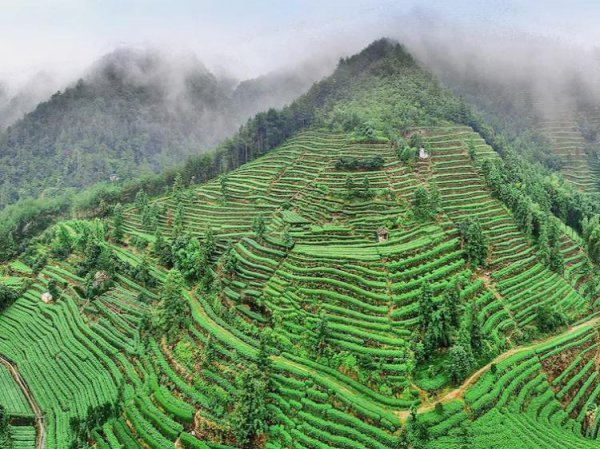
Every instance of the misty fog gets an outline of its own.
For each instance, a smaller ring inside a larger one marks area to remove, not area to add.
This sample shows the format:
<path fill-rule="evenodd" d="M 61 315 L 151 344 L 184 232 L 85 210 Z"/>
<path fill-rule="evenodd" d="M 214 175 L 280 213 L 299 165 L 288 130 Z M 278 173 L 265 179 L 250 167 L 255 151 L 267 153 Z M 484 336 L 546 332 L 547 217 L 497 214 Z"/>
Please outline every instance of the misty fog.
<path fill-rule="evenodd" d="M 120 59 L 121 70 L 129 79 L 160 84 L 169 100 L 181 101 L 182 83 L 193 73 L 210 74 L 233 93 L 236 87 L 248 80 L 267 75 L 285 79 L 277 90 L 264 93 L 258 108 L 280 107 L 307 89 L 310 84 L 331 73 L 338 59 L 355 53 L 376 39 L 385 36 L 398 40 L 446 84 L 453 87 L 482 82 L 502 87 L 518 98 L 520 94 L 534 105 L 541 117 L 554 117 L 573 109 L 575 91 L 586 91 L 587 100 L 597 102 L 600 96 L 600 51 L 595 46 L 593 29 L 575 29 L 569 39 L 569 30 L 550 26 L 541 19 L 528 21 L 528 10 L 518 3 L 507 2 L 503 9 L 496 9 L 496 16 L 486 14 L 485 2 L 456 2 L 453 9 L 442 2 L 433 1 L 422 7 L 417 2 L 351 1 L 347 8 L 337 0 L 322 6 L 311 1 L 303 2 L 294 19 L 282 16 L 276 6 L 259 3 L 255 6 L 257 15 L 264 13 L 258 24 L 250 24 L 240 18 L 229 20 L 231 29 L 220 23 L 220 14 L 230 14 L 224 6 L 214 13 L 214 20 L 208 15 L 181 19 L 182 30 L 163 37 L 160 28 L 150 31 L 163 39 L 155 43 L 146 39 L 149 30 L 142 27 L 104 36 L 102 43 L 73 40 L 66 43 L 58 31 L 52 29 L 48 40 L 59 39 L 66 45 L 48 52 L 27 42 L 21 44 L 28 52 L 18 59 L 19 44 L 10 52 L 4 48 L 4 64 L 0 71 L 0 128 L 8 125 L 57 90 L 72 86 L 79 78 L 90 79 L 107 58 Z M 126 60 L 134 54 L 145 55 L 145 64 L 134 64 Z M 81 7 L 80 15 L 91 14 L 94 9 Z M 550 2 L 548 8 L 559 7 Z M 255 111 L 245 110 L 242 115 Z"/>

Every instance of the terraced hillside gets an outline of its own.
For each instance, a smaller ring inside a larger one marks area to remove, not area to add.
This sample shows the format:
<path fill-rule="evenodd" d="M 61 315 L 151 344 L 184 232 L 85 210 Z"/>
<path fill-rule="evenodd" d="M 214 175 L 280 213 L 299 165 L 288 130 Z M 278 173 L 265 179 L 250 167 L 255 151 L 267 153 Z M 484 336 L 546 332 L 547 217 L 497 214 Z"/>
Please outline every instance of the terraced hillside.
<path fill-rule="evenodd" d="M 43 412 L 44 448 L 68 448 L 72 441 L 89 442 L 100 448 L 221 448 L 234 447 L 353 448 L 432 447 L 547 447 L 596 447 L 595 404 L 600 385 L 597 381 L 596 296 L 589 287 L 586 254 L 577 242 L 562 232 L 560 246 L 566 268 L 561 274 L 548 270 L 532 240 L 521 231 L 508 208 L 491 194 L 481 173 L 483 163 L 498 157 L 471 128 L 450 124 L 410 130 L 422 135 L 431 157 L 403 162 L 390 142 L 364 143 L 347 134 L 313 129 L 301 132 L 270 153 L 214 181 L 125 207 L 122 237 L 115 237 L 116 220 L 66 222 L 40 239 L 33 253 L 3 268 L 6 281 L 24 292 L 0 317 L 0 354 L 19 370 L 34 401 Z M 176 294 L 183 299 L 184 318 L 165 331 L 159 331 L 172 264 L 183 271 L 196 244 L 206 256 L 201 281 L 182 283 Z M 9 372 L 0 369 L 0 401 L 12 417 L 16 447 L 32 447 L 35 417 Z M 484 267 L 469 263 L 460 224 L 475 218 L 481 226 L 490 250 Z M 416 218 L 415 193 L 420 187 L 439 192 L 439 206 L 430 218 Z M 544 304 L 567 319 L 555 337 L 538 333 L 538 317 Z M 339 160 L 360 160 L 377 156 L 383 161 L 369 168 L 349 171 L 339 167 Z M 161 248 L 189 244 L 169 254 L 175 259 L 164 263 Z M 458 345 L 468 361 L 456 379 Z M 258 427 L 246 418 L 258 409 L 262 420 Z M 53 291 L 53 301 L 43 304 L 42 293 Z M 382 227 L 389 233 L 378 242 L 377 231 Z M 243 408 L 255 398 L 256 410 Z M 431 308 L 430 315 L 423 315 L 424 304 Z"/>
<path fill-rule="evenodd" d="M 559 119 L 540 121 L 540 128 L 545 135 L 549 137 L 553 145 L 553 151 L 563 160 L 562 172 L 566 179 L 582 191 L 590 193 L 597 193 L 600 185 L 600 167 L 596 156 L 585 150 L 588 143 L 580 124 L 575 118 L 576 114 L 570 113 Z M 597 129 L 600 119 L 598 112 L 589 112 L 585 114 L 587 126 L 591 129 Z"/>

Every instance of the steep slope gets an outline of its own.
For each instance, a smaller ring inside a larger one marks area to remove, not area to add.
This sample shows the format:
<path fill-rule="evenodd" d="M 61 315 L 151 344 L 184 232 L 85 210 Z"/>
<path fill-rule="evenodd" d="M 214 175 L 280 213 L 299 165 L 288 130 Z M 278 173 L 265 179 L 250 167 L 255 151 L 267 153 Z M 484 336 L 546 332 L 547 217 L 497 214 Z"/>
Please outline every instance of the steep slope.
<path fill-rule="evenodd" d="M 472 128 L 451 121 L 453 115 L 460 116 L 460 102 L 441 91 L 399 46 L 381 40 L 339 67 L 337 72 L 281 114 L 292 115 L 312 98 L 318 106 L 306 111 L 312 125 L 299 132 L 279 129 L 280 135 L 291 134 L 281 145 L 219 178 L 187 188 L 179 176 L 168 193 L 151 199 L 140 192 L 134 204 L 116 208 L 107 220 L 63 222 L 33 242 L 20 259 L 3 267 L 3 284 L 20 295 L 0 316 L 0 353 L 18 367 L 45 416 L 46 448 L 66 448 L 73 441 L 94 441 L 99 448 L 199 448 L 256 447 L 275 448 L 514 447 L 517 437 L 521 447 L 597 447 L 595 423 L 588 411 L 597 402 L 597 298 L 586 252 L 565 226 L 547 215 L 554 259 L 565 265 L 560 270 L 542 256 L 541 242 L 501 200 L 488 182 L 501 160 L 497 154 Z M 428 154 L 423 159 L 415 155 L 405 139 Z M 483 261 L 474 259 L 473 246 L 486 253 Z M 387 124 L 394 139 L 377 136 Z M 41 300 L 46 291 L 53 296 L 49 305 Z"/>
<path fill-rule="evenodd" d="M 268 75 L 236 85 L 232 80 L 214 77 L 199 61 L 192 58 L 181 61 L 148 51 L 121 49 L 106 56 L 95 65 L 85 77 L 63 92 L 58 92 L 0 135 L 0 208 L 24 198 L 62 194 L 99 182 L 127 181 L 146 173 L 155 173 L 184 159 L 191 154 L 198 154 L 215 146 L 259 110 L 282 106 L 307 90 L 314 80 L 308 72 L 293 76 L 286 73 Z M 4 108 L 7 114 L 18 114 L 22 109 L 18 102 L 26 101 L 17 97 L 0 108 L 0 120 Z M 45 81 L 39 79 L 36 84 L 43 86 Z"/>

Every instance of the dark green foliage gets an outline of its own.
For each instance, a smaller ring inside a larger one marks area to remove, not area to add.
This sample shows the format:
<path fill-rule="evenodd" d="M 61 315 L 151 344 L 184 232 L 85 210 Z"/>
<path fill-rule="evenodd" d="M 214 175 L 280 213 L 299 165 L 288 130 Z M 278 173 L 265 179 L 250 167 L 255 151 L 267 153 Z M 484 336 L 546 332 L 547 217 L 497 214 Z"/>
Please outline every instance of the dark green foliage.
<path fill-rule="evenodd" d="M 435 187 L 431 187 L 429 191 L 424 186 L 417 186 L 413 194 L 412 207 L 413 216 L 420 221 L 425 221 L 433 219 L 437 213 L 440 207 L 440 197 L 439 192 Z"/>
<path fill-rule="evenodd" d="M 456 385 L 460 384 L 462 381 L 470 371 L 472 366 L 472 359 L 468 352 L 461 344 L 457 343 L 452 346 L 449 351 L 448 368 L 452 382 Z"/>
<path fill-rule="evenodd" d="M 564 270 L 564 262 L 560 247 L 561 247 L 560 237 L 561 235 L 560 230 L 557 224 L 553 222 L 550 227 L 549 238 L 550 251 L 548 265 L 551 270 L 558 273 L 562 273 Z"/>
<path fill-rule="evenodd" d="M 377 155 L 372 157 L 359 159 L 354 157 L 343 157 L 336 161 L 335 166 L 335 170 L 350 171 L 354 171 L 363 170 L 370 171 L 381 170 L 384 164 L 384 160 L 382 156 Z"/>
<path fill-rule="evenodd" d="M 186 232 L 174 239 L 171 247 L 171 251 L 174 266 L 181 274 L 185 279 L 191 282 L 195 282 L 203 276 L 207 267 L 206 255 L 202 249 L 198 240 Z"/>
<path fill-rule="evenodd" d="M 269 395 L 273 390 L 271 379 L 271 362 L 263 341 L 261 345 L 256 365 L 252 364 L 248 369 L 242 371 L 238 379 L 238 387 L 234 399 L 234 407 L 228 419 L 239 446 L 246 448 L 255 447 L 255 440 L 266 432 L 272 420 L 271 412 L 268 407 L 269 401 Z"/>
<path fill-rule="evenodd" d="M 346 179 L 345 185 L 346 189 L 346 198 L 350 200 L 357 199 L 369 199 L 373 197 L 375 193 L 370 187 L 369 177 L 365 176 L 363 178 L 361 184 L 356 184 L 352 175 L 348 175 Z"/>
<path fill-rule="evenodd" d="M 67 257 L 72 250 L 73 242 L 68 229 L 64 224 L 59 224 L 55 229 L 55 236 L 51 246 L 51 251 L 52 255 L 58 258 L 63 259 Z"/>
<path fill-rule="evenodd" d="M 233 244 L 230 242 L 224 254 L 223 259 L 223 269 L 226 274 L 231 274 L 235 272 L 237 268 L 238 262 Z"/>
<path fill-rule="evenodd" d="M 0 404 L 0 448 L 7 449 L 12 449 L 13 445 L 13 441 L 12 439 L 7 410 Z"/>
<path fill-rule="evenodd" d="M 19 292 L 15 289 L 3 284 L 0 284 L 0 312 L 4 311 L 8 307 L 18 298 Z"/>
<path fill-rule="evenodd" d="M 600 263 L 600 215 L 594 215 L 593 217 L 587 218 L 587 217 L 582 220 L 582 235 L 587 245 L 589 254 L 592 260 L 597 263 Z"/>
<path fill-rule="evenodd" d="M 175 335 L 189 320 L 189 306 L 183 294 L 183 278 L 180 272 L 172 268 L 169 272 L 160 292 L 160 301 L 158 306 L 157 325 L 160 330 L 169 336 Z"/>
<path fill-rule="evenodd" d="M 179 202 L 176 209 L 175 216 L 173 220 L 173 236 L 177 236 L 183 233 L 184 229 L 184 222 L 185 216 L 183 203 Z"/>
<path fill-rule="evenodd" d="M 113 209 L 113 221 L 112 236 L 114 240 L 118 243 L 122 242 L 124 236 L 123 223 L 124 222 L 123 215 L 123 208 L 121 204 L 117 203 Z"/>
<path fill-rule="evenodd" d="M 253 221 L 252 228 L 253 231 L 258 238 L 262 238 L 263 237 L 265 232 L 266 232 L 266 227 L 265 218 L 263 214 L 259 214 L 257 215 L 256 215 Z"/>
<path fill-rule="evenodd" d="M 173 266 L 173 254 L 171 249 L 171 245 L 164 239 L 161 232 L 157 231 L 155 235 L 155 242 L 153 246 L 153 251 L 154 255 L 158 258 L 160 264 L 165 267 L 170 268 Z"/>
<path fill-rule="evenodd" d="M 561 326 L 565 325 L 567 321 L 566 317 L 562 313 L 552 309 L 549 304 L 542 304 L 537 307 L 535 311 L 536 313 L 536 324 L 541 333 L 549 333 L 554 331 Z"/>
<path fill-rule="evenodd" d="M 399 160 L 405 163 L 414 162 L 416 158 L 418 153 L 418 149 L 411 147 L 408 145 L 404 145 L 398 147 L 396 151 L 397 156 Z"/>
<path fill-rule="evenodd" d="M 449 282 L 443 294 L 442 303 L 449 317 L 451 325 L 455 327 L 459 325 L 460 315 L 460 293 L 458 284 L 457 280 L 453 282 Z"/>
<path fill-rule="evenodd" d="M 88 443 L 92 438 L 92 431 L 100 427 L 112 417 L 117 416 L 120 411 L 118 404 L 105 403 L 95 407 L 89 406 L 85 416 L 71 417 L 69 422 L 71 434 L 74 436 L 69 449 L 79 449 L 89 447 Z"/>
<path fill-rule="evenodd" d="M 488 255 L 488 243 L 480 223 L 477 219 L 469 219 L 459 224 L 459 230 L 461 235 L 463 247 L 467 261 L 469 261 L 473 267 L 485 266 Z"/>

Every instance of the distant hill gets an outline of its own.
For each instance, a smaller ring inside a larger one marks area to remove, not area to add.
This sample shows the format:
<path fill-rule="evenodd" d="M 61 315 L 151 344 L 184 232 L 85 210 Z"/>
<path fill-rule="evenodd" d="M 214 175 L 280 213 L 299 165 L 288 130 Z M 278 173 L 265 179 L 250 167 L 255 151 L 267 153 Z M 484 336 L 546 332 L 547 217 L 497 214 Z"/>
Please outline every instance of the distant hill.
<path fill-rule="evenodd" d="M 272 74 L 246 81 L 237 86 L 229 79 L 215 77 L 197 59 L 174 60 L 156 52 L 120 49 L 104 57 L 94 65 L 88 74 L 71 87 L 56 93 L 6 130 L 0 139 L 0 208 L 23 198 L 53 194 L 83 187 L 101 181 L 127 180 L 144 173 L 151 173 L 212 147 L 236 130 L 242 123 L 259 110 L 282 106 L 305 91 L 313 81 L 309 72 L 302 75 Z M 27 107 L 28 98 L 22 94 L 0 104 L 0 123 L 8 123 Z"/>

